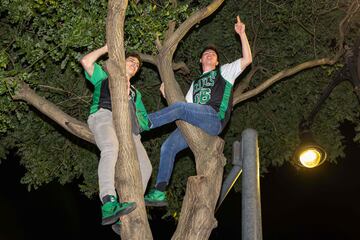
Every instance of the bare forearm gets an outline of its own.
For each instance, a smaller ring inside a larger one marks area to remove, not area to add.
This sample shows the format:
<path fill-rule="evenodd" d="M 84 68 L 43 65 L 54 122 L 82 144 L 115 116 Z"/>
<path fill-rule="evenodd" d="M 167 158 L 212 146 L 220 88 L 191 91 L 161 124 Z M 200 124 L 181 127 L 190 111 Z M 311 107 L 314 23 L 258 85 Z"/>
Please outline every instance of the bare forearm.
<path fill-rule="evenodd" d="M 237 21 L 235 25 L 235 31 L 240 37 L 241 42 L 242 46 L 242 53 L 243 57 L 240 64 L 241 64 L 241 70 L 244 70 L 252 61 L 252 55 L 248 39 L 247 38 L 245 31 L 245 24 L 241 21 L 239 16 L 237 16 Z"/>
<path fill-rule="evenodd" d="M 242 52 L 243 58 L 242 56 L 242 61 L 241 65 L 242 69 L 246 68 L 248 65 L 252 63 L 252 55 L 250 45 L 247 36 L 245 32 L 239 34 L 242 46 Z"/>
<path fill-rule="evenodd" d="M 99 57 L 108 52 L 108 49 L 106 44 L 105 46 L 104 46 L 89 53 L 83 57 L 80 61 L 86 72 L 91 76 L 93 72 L 94 68 L 94 64 L 97 60 Z"/>

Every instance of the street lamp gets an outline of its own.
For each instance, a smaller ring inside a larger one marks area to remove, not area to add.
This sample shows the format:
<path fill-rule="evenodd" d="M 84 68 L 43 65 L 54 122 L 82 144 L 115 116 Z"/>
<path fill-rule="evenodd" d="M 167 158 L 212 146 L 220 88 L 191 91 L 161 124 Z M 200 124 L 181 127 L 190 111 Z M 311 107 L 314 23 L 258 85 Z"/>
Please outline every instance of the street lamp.
<path fill-rule="evenodd" d="M 355 45 L 352 52 L 351 51 L 351 56 L 347 57 L 345 65 L 339 70 L 333 79 L 329 84 L 323 91 L 322 94 L 317 103 L 309 115 L 307 119 L 303 119 L 299 125 L 299 137 L 301 142 L 298 148 L 295 150 L 294 157 L 295 164 L 298 165 L 309 168 L 313 168 L 319 166 L 326 160 L 327 154 L 324 148 L 317 143 L 314 139 L 310 130 L 316 115 L 320 110 L 322 105 L 331 93 L 336 86 L 343 81 L 347 80 L 351 82 L 354 88 L 354 91 L 360 102 L 360 38 Z"/>
<path fill-rule="evenodd" d="M 316 167 L 320 165 L 326 160 L 327 154 L 324 148 L 316 142 L 313 138 L 311 131 L 308 129 L 301 129 L 300 132 L 301 136 L 300 134 L 301 143 L 297 149 L 296 150 L 294 156 L 296 164 L 307 168 L 312 168 Z"/>

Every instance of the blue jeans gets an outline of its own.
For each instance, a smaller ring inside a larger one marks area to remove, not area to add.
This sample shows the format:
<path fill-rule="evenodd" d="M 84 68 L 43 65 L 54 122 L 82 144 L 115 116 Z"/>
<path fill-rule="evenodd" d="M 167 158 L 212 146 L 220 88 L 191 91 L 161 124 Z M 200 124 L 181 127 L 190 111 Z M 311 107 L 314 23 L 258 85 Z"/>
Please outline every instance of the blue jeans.
<path fill-rule="evenodd" d="M 222 130 L 222 124 L 215 110 L 211 106 L 192 103 L 176 102 L 170 106 L 148 115 L 149 119 L 152 124 L 150 128 L 152 129 L 177 120 L 182 120 L 200 128 L 208 134 L 214 136 L 218 135 Z M 159 171 L 158 172 L 156 184 L 163 182 L 169 183 L 177 153 L 189 146 L 179 129 L 176 129 L 164 142 L 161 147 Z"/>

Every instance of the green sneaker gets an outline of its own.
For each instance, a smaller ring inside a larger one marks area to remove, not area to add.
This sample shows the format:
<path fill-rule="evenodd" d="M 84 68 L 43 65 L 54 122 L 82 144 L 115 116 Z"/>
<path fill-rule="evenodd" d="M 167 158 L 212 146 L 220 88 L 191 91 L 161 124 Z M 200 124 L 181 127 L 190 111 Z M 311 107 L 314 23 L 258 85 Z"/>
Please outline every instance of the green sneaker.
<path fill-rule="evenodd" d="M 127 214 L 133 211 L 136 207 L 136 203 L 132 202 L 129 202 L 119 203 L 116 197 L 114 196 L 108 195 L 104 197 L 105 201 L 101 208 L 102 212 L 102 225 L 107 225 L 112 224 L 119 220 L 120 216 L 126 215 Z"/>
<path fill-rule="evenodd" d="M 154 206 L 158 207 L 167 206 L 166 192 L 160 191 L 156 189 L 151 189 L 148 194 L 144 197 L 146 207 L 147 206 Z"/>
<path fill-rule="evenodd" d="M 122 223 L 120 220 L 115 223 L 111 225 L 113 226 L 111 226 L 113 231 L 118 235 L 120 235 L 120 226 Z"/>

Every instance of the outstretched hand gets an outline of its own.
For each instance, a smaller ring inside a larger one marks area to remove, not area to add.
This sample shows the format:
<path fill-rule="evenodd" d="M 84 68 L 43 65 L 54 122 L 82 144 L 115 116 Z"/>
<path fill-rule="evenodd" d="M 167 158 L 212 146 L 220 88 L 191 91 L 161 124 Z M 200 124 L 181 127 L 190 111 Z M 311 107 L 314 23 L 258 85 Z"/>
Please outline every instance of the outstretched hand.
<path fill-rule="evenodd" d="M 245 33 L 245 24 L 242 22 L 241 21 L 239 16 L 237 16 L 237 22 L 235 24 L 235 29 L 236 33 L 240 34 Z"/>

